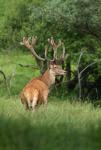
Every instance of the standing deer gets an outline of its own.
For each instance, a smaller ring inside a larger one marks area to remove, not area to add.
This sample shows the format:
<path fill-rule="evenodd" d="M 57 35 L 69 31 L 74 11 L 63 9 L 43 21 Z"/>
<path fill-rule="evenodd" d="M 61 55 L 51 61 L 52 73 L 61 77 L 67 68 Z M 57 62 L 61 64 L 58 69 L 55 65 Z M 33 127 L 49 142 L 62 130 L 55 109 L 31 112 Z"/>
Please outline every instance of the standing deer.
<path fill-rule="evenodd" d="M 24 103 L 26 110 L 32 108 L 33 112 L 38 104 L 47 104 L 47 100 L 49 92 L 50 86 L 55 83 L 55 80 L 56 76 L 61 75 L 65 75 L 66 73 L 67 72 L 63 70 L 61 66 L 57 65 L 56 66 L 57 53 L 57 49 L 61 44 L 60 42 L 56 45 L 53 39 L 54 38 L 48 39 L 48 41 L 52 46 L 54 51 L 53 60 L 49 60 L 47 58 L 47 54 L 47 50 L 45 50 L 45 58 L 40 57 L 35 51 L 34 48 L 36 42 L 36 38 L 34 37 L 32 38 L 32 42 L 29 41 L 29 39 L 24 37 L 23 39 L 23 43 L 22 44 L 26 46 L 38 60 L 45 61 L 45 60 L 49 61 L 49 65 L 47 70 L 40 76 L 33 79 L 27 83 L 27 84 L 22 91 L 20 95 L 20 98 L 23 105 Z M 62 60 L 65 55 L 64 53 L 65 53 L 63 49 L 63 53 Z"/>

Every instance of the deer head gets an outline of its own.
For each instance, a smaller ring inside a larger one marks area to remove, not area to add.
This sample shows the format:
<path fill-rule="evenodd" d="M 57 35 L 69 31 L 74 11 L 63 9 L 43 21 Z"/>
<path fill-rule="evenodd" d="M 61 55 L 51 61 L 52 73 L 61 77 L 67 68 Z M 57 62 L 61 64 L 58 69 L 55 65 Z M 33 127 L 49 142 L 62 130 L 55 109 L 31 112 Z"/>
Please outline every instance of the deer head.
<path fill-rule="evenodd" d="M 54 64 L 56 63 L 51 63 L 49 66 L 50 73 L 54 75 L 54 76 L 65 75 L 66 73 L 66 71 L 62 69 L 63 68 L 59 65 Z"/>

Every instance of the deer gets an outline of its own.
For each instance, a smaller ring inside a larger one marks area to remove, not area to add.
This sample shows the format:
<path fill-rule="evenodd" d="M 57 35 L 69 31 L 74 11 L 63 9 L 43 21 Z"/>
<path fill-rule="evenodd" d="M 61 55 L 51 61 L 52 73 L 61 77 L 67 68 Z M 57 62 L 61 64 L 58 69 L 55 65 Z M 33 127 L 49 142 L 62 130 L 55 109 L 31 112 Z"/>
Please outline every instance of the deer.
<path fill-rule="evenodd" d="M 43 74 L 35 78 L 34 78 L 27 83 L 23 89 L 20 95 L 20 99 L 22 104 L 24 105 L 26 110 L 28 110 L 32 109 L 34 112 L 36 107 L 37 106 L 41 104 L 42 104 L 46 105 L 48 101 L 48 97 L 50 90 L 51 85 L 55 84 L 55 80 L 57 76 L 62 76 L 66 74 L 66 71 L 59 65 L 57 65 L 57 48 L 61 46 L 62 44 L 62 42 L 58 42 L 60 43 L 56 44 L 53 38 L 49 39 L 48 40 L 49 44 L 52 46 L 53 50 L 53 59 L 49 60 L 47 58 L 47 49 L 45 49 L 45 58 L 42 57 L 37 54 L 34 47 L 35 47 L 36 41 L 37 39 L 38 38 L 33 36 L 30 43 L 30 39 L 25 37 L 23 38 L 23 42 L 21 42 L 21 45 L 23 45 L 30 50 L 35 58 L 41 61 L 48 61 L 48 66 L 46 70 L 45 70 Z M 64 59 L 65 55 L 64 44 L 63 47 L 62 60 Z"/>

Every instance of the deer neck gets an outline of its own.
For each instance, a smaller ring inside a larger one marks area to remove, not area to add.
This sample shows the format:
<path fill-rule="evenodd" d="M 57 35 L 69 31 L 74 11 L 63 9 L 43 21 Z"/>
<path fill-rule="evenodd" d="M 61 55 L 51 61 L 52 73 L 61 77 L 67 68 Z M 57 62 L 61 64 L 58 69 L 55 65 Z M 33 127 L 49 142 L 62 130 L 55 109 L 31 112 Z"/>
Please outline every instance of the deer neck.
<path fill-rule="evenodd" d="M 48 69 L 42 76 L 41 79 L 49 88 L 52 84 L 56 83 L 55 82 L 55 75 L 52 71 Z"/>

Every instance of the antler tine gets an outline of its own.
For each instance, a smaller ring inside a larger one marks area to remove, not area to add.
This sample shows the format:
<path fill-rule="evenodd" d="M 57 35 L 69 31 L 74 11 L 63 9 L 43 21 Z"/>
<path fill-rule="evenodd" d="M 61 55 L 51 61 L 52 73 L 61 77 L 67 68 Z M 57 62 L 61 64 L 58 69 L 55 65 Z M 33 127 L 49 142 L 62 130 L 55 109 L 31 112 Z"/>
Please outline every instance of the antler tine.
<path fill-rule="evenodd" d="M 62 45 L 62 41 L 60 39 L 57 45 L 57 49 L 58 48 Z"/>
<path fill-rule="evenodd" d="M 23 43 L 22 41 L 23 45 L 25 45 L 27 38 L 28 37 L 23 37 Z"/>
<path fill-rule="evenodd" d="M 23 43 L 25 44 L 28 39 L 27 37 L 23 37 Z"/>
<path fill-rule="evenodd" d="M 62 42 L 63 53 L 62 54 L 62 59 L 63 61 L 67 59 L 69 56 L 69 54 L 66 54 L 66 51 L 64 43 Z"/>
<path fill-rule="evenodd" d="M 54 60 L 57 59 L 57 44 L 55 42 L 53 37 L 49 38 L 51 39 L 48 39 L 49 44 L 51 45 L 54 53 L 53 54 Z"/>
<path fill-rule="evenodd" d="M 27 39 L 30 44 L 31 44 L 31 37 L 28 37 Z"/>
<path fill-rule="evenodd" d="M 56 48 L 56 44 L 53 37 L 52 37 L 48 39 L 49 44 L 52 46 L 53 50 Z"/>
<path fill-rule="evenodd" d="M 26 37 L 23 37 L 23 45 L 25 45 L 29 50 L 32 46 L 30 43 L 30 39 Z"/>
<path fill-rule="evenodd" d="M 45 59 L 47 59 L 47 54 L 48 50 L 47 46 L 45 46 Z"/>
<path fill-rule="evenodd" d="M 20 42 L 20 45 L 26 45 L 24 44 L 25 42 L 25 38 L 24 36 L 22 42 Z"/>
<path fill-rule="evenodd" d="M 55 42 L 53 37 L 51 37 L 51 45 L 53 45 L 54 55 L 53 53 L 54 60 L 57 59 L 57 44 Z"/>
<path fill-rule="evenodd" d="M 65 47 L 63 42 L 61 43 L 62 45 L 63 50 L 62 55 L 62 59 L 66 58 L 65 57 Z"/>
<path fill-rule="evenodd" d="M 50 41 L 52 46 L 53 46 L 54 49 L 56 46 L 56 44 L 53 37 L 52 36 L 50 40 L 52 41 Z"/>
<path fill-rule="evenodd" d="M 32 46 L 34 47 L 37 41 L 37 36 L 33 36 L 32 39 Z"/>

